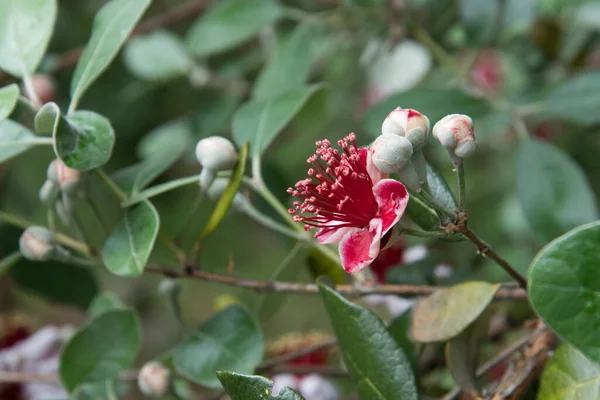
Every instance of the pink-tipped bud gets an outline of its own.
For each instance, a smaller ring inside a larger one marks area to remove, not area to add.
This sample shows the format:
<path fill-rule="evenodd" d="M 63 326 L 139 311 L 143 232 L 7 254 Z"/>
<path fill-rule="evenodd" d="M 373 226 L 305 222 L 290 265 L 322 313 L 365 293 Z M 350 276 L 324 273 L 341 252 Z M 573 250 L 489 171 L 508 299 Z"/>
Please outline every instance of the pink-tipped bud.
<path fill-rule="evenodd" d="M 46 261 L 50 259 L 54 252 L 54 243 L 52 239 L 52 233 L 46 228 L 39 226 L 30 226 L 22 234 L 19 241 L 20 250 L 25 258 L 34 261 Z"/>
<path fill-rule="evenodd" d="M 62 192 L 73 193 L 77 188 L 79 184 L 81 177 L 81 173 L 78 171 L 68 167 L 62 160 L 58 159 L 53 162 L 56 173 L 56 180 Z M 50 166 L 49 169 L 50 172 Z"/>
<path fill-rule="evenodd" d="M 398 107 L 387 116 L 382 125 L 382 134 L 386 135 L 389 134 L 407 137 L 415 150 L 420 149 L 425 145 L 428 136 L 430 125 L 429 119 L 421 113 L 412 109 L 403 109 Z"/>
<path fill-rule="evenodd" d="M 197 143 L 196 150 L 196 156 L 199 163 L 205 168 L 215 172 L 233 169 L 237 161 L 238 156 L 234 146 L 228 139 L 217 136 L 213 136 L 201 140 Z"/>
<path fill-rule="evenodd" d="M 57 198 L 59 190 L 57 185 L 54 181 L 46 180 L 40 189 L 39 196 L 41 202 L 47 205 L 54 204 Z"/>
<path fill-rule="evenodd" d="M 56 82 L 53 77 L 43 74 L 36 74 L 31 77 L 31 81 L 32 87 L 40 101 L 43 104 L 50 102 L 55 100 L 56 96 Z"/>
<path fill-rule="evenodd" d="M 389 135 L 384 134 L 377 138 L 371 147 L 373 164 L 382 172 L 387 174 L 399 171 L 407 165 L 413 154 L 413 148 L 409 140 L 403 136 Z"/>
<path fill-rule="evenodd" d="M 433 130 L 433 136 L 453 155 L 459 159 L 469 156 L 475 151 L 477 143 L 475 139 L 472 119 L 469 116 L 461 114 L 450 114 L 443 118 L 434 125 Z"/>
<path fill-rule="evenodd" d="M 169 387 L 171 375 L 170 371 L 159 362 L 151 361 L 144 364 L 139 373 L 138 378 L 138 386 L 141 392 L 146 395 L 158 398 L 165 395 Z"/>

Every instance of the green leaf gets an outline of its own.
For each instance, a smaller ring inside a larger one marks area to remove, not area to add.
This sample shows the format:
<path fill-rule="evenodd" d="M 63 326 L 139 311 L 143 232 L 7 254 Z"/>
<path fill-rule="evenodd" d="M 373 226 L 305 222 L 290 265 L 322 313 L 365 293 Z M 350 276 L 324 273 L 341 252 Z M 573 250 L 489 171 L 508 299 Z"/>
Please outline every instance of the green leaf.
<path fill-rule="evenodd" d="M 201 235 L 201 238 L 205 238 L 215 230 L 224 218 L 232 204 L 235 196 L 239 189 L 243 177 L 248 156 L 249 145 L 246 142 L 241 148 L 239 154 L 239 158 L 235 168 L 224 190 L 206 224 Z"/>
<path fill-rule="evenodd" d="M 88 313 L 94 316 L 102 314 L 108 311 L 116 310 L 125 308 L 124 304 L 120 300 L 114 293 L 110 292 L 102 292 L 97 295 L 92 301 L 88 309 Z"/>
<path fill-rule="evenodd" d="M 427 166 L 427 178 L 429 187 L 431 191 L 432 196 L 442 205 L 451 210 L 457 207 L 456 201 L 453 195 L 448 186 L 447 182 L 439 175 L 436 172 L 428 163 Z"/>
<path fill-rule="evenodd" d="M 93 273 L 90 269 L 51 261 L 47 262 L 35 262 L 23 259 L 20 263 L 9 271 L 10 276 L 17 282 L 18 286 L 28 291 L 31 291 L 51 301 L 86 309 L 94 297 L 98 292 L 99 286 Z"/>
<path fill-rule="evenodd" d="M 197 383 L 210 388 L 218 389 L 220 385 L 215 373 L 220 370 L 229 370 L 251 374 L 263 358 L 264 347 L 262 334 L 257 324 L 247 310 L 239 305 L 233 305 L 216 314 L 199 328 L 191 337 L 175 348 L 174 353 L 174 365 L 179 373 Z"/>
<path fill-rule="evenodd" d="M 446 341 L 457 336 L 481 314 L 492 300 L 500 285 L 474 281 L 464 283 L 440 290 L 420 301 L 413 310 L 413 316 L 411 334 L 416 341 L 425 343 Z"/>
<path fill-rule="evenodd" d="M 124 217 L 111 232 L 105 243 L 103 251 L 103 259 L 106 266 L 112 273 L 122 276 L 138 276 L 142 274 L 150 254 L 153 248 L 159 229 L 159 216 L 153 205 L 149 201 L 145 201 L 133 207 L 126 209 Z"/>
<path fill-rule="evenodd" d="M 14 252 L 6 256 L 1 260 L 0 261 L 0 277 L 4 275 L 6 273 L 24 257 L 22 255 L 19 250 Z"/>
<path fill-rule="evenodd" d="M 136 24 L 150 3 L 150 0 L 111 0 L 100 9 L 94 20 L 91 37 L 78 62 L 71 83 L 71 104 L 68 111 L 73 111 L 84 93 L 98 77 L 109 65 L 127 39 Z"/>
<path fill-rule="evenodd" d="M 573 400 L 596 399 L 600 398 L 600 366 L 586 358 L 583 354 L 567 343 L 562 343 L 547 363 L 543 372 L 537 400 Z"/>
<path fill-rule="evenodd" d="M 20 124 L 10 120 L 2 120 L 0 123 L 0 162 L 3 162 L 29 149 L 34 143 L 35 135 L 25 127 Z"/>
<path fill-rule="evenodd" d="M 312 50 L 313 45 L 312 40 L 316 38 L 319 33 L 319 26 L 313 23 L 304 23 L 299 25 L 289 36 L 281 41 L 265 66 L 257 78 L 252 93 L 254 99 L 264 99 L 278 95 L 288 90 L 295 89 L 302 87 L 309 75 L 314 58 Z"/>
<path fill-rule="evenodd" d="M 600 242 L 600 222 L 594 222 L 577 228 L 554 240 L 541 250 L 532 262 L 529 268 L 528 290 L 530 302 L 535 310 L 556 333 L 569 342 L 590 359 L 600 364 L 600 343 L 597 339 L 597 334 L 600 327 L 600 293 L 597 286 L 600 281 L 600 254 L 597 247 Z"/>
<path fill-rule="evenodd" d="M 141 79 L 152 81 L 164 81 L 182 76 L 186 76 L 193 65 L 193 61 L 188 54 L 181 40 L 174 34 L 165 30 L 158 30 L 147 35 L 134 38 L 127 44 L 124 50 L 124 62 L 132 73 Z"/>
<path fill-rule="evenodd" d="M 61 380 L 66 389 L 71 392 L 78 386 L 84 383 L 101 381 L 118 377 L 119 373 L 130 366 L 139 350 L 141 343 L 141 331 L 138 318 L 134 310 L 126 309 L 106 312 L 98 316 L 80 328 L 67 343 L 62 352 L 60 360 L 60 374 Z"/>
<path fill-rule="evenodd" d="M 418 379 L 418 365 L 417 350 L 415 344 L 410 340 L 409 335 L 410 325 L 411 327 L 412 314 L 411 310 L 408 310 L 390 322 L 387 328 L 388 332 L 396 342 L 399 347 L 403 350 L 409 359 L 412 370 L 415 375 L 415 379 Z"/>
<path fill-rule="evenodd" d="M 248 141 L 252 150 L 252 157 L 262 154 L 270 144 L 281 131 L 301 109 L 311 96 L 323 86 L 320 85 L 314 85 L 288 91 L 277 96 L 266 100 L 253 100 L 240 107 L 233 117 L 232 128 L 232 137 L 239 146 Z"/>
<path fill-rule="evenodd" d="M 467 114 L 475 120 L 485 115 L 490 112 L 489 106 L 484 102 L 468 95 L 461 91 L 450 89 L 438 89 L 422 87 L 396 94 L 374 105 L 367 113 L 362 124 L 374 139 L 381 134 L 381 126 L 387 115 L 398 106 L 403 107 L 409 107 L 418 110 L 427 116 L 433 124 L 448 114 L 455 113 Z"/>
<path fill-rule="evenodd" d="M 432 231 L 439 230 L 440 225 L 440 221 L 435 211 L 421 200 L 409 189 L 410 196 L 409 197 L 409 201 L 405 213 L 412 221 L 424 230 Z"/>
<path fill-rule="evenodd" d="M 395 400 L 417 399 L 418 395 L 409 360 L 404 352 L 388 332 L 380 319 L 371 312 L 348 301 L 332 289 L 319 282 L 319 289 L 330 318 L 350 374 L 356 385 L 360 400 L 388 399 Z"/>
<path fill-rule="evenodd" d="M 273 382 L 261 376 L 256 376 L 246 375 L 229 372 L 219 371 L 216 376 L 221 383 L 226 392 L 231 398 L 231 400 L 248 400 L 253 399 L 276 400 L 306 400 L 299 393 L 294 390 L 287 387 L 282 388 L 277 396 L 272 396 Z"/>
<path fill-rule="evenodd" d="M 259 32 L 262 28 L 275 22 L 282 16 L 283 11 L 280 5 L 274 0 L 224 0 L 219 2 L 195 22 L 187 34 L 186 41 L 188 49 L 196 56 L 207 56 L 233 48 L 241 44 Z"/>
<path fill-rule="evenodd" d="M 115 138 L 114 131 L 109 121 L 101 115 L 91 111 L 76 111 L 67 117 L 63 116 L 55 103 L 47 103 L 39 114 L 44 116 L 44 120 L 52 115 L 54 116 L 53 133 L 53 143 L 55 154 L 70 168 L 84 171 L 96 168 L 106 163 L 112 154 Z M 36 119 L 36 127 L 41 125 L 41 117 Z"/>
<path fill-rule="evenodd" d="M 533 231 L 541 241 L 547 242 L 564 233 L 575 226 L 595 220 L 598 214 L 594 195 L 584 173 L 578 165 L 567 155 L 563 151 L 548 143 L 537 139 L 521 141 L 517 156 L 517 193 L 526 218 Z"/>
<path fill-rule="evenodd" d="M 600 122 L 600 115 L 597 111 L 600 106 L 600 72 L 587 72 L 580 74 L 565 81 L 549 94 L 543 105 L 543 112 L 582 124 L 592 124 Z"/>
<path fill-rule="evenodd" d="M 449 340 L 446 346 L 446 365 L 454 380 L 463 391 L 467 393 L 478 394 L 479 392 L 476 381 L 476 371 L 480 346 L 487 337 L 490 313 L 488 312 L 483 314 L 457 336 Z"/>
<path fill-rule="evenodd" d="M 136 148 L 136 153 L 140 158 L 145 159 L 156 157 L 166 152 L 180 154 L 192 145 L 192 130 L 189 123 L 184 120 L 174 120 L 166 123 L 155 128 L 144 136 L 139 142 Z"/>
<path fill-rule="evenodd" d="M 21 77 L 32 75 L 37 68 L 45 52 L 52 33 L 57 13 L 57 0 L 1 0 L 0 5 L 0 68 L 14 76 Z"/>
<path fill-rule="evenodd" d="M 17 102 L 19 95 L 19 89 L 17 84 L 13 83 L 4 87 L 0 89 L 0 120 L 6 119 L 12 112 Z"/>

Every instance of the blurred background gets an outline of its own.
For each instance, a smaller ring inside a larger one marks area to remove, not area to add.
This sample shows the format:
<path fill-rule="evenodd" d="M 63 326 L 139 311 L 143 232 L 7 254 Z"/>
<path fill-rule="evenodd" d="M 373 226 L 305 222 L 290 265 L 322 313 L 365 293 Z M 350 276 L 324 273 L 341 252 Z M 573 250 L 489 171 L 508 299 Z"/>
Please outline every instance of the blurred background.
<path fill-rule="evenodd" d="M 192 152 L 197 140 L 211 135 L 231 136 L 232 116 L 249 98 L 295 81 L 322 84 L 263 155 L 263 171 L 267 185 L 286 207 L 292 203 L 285 190 L 306 175 L 306 158 L 314 153 L 314 141 L 325 137 L 333 141 L 355 131 L 359 144 L 366 145 L 378 136 L 382 119 L 395 107 L 414 108 L 429 116 L 432 124 L 448 113 L 466 113 L 474 118 L 479 151 L 465 162 L 470 226 L 524 274 L 535 253 L 548 241 L 531 232 L 516 193 L 516 154 L 519 136 L 528 134 L 556 145 L 576 161 L 596 192 L 600 189 L 599 127 L 594 118 L 574 117 L 544 105 L 549 93 L 570 77 L 600 70 L 600 2 L 569 0 L 278 0 L 282 12 L 272 17 L 260 7 L 272 7 L 270 1 L 256 1 L 256 12 L 248 18 L 224 20 L 222 30 L 202 32 L 204 47 L 195 44 L 194 27 L 222 1 L 154 0 L 141 22 L 150 21 L 144 32 L 134 37 L 84 97 L 79 108 L 93 110 L 109 118 L 116 132 L 115 152 L 105 170 L 120 182 L 129 166 L 148 158 L 160 158 L 165 146 L 177 146 L 181 155 L 154 183 L 199 173 L 200 167 Z M 116 277 L 107 272 L 57 263 L 20 262 L 0 277 L 0 305 L 5 333 L 21 325 L 32 331 L 46 325 L 79 325 L 95 294 L 107 290 L 142 314 L 144 341 L 140 363 L 172 347 L 179 339 L 179 327 L 166 299 L 158 293 L 161 276 L 147 275 L 137 279 Z M 202 246 L 199 263 L 202 270 L 262 280 L 312 281 L 320 263 L 308 249 L 300 249 L 284 269 L 278 267 L 294 247 L 293 241 L 269 230 L 244 215 L 232 211 Z M 192 280 L 181 280 L 181 305 L 186 328 L 191 331 L 224 305 L 240 301 L 257 316 L 268 342 L 290 332 L 330 331 L 329 321 L 319 296 L 264 294 Z M 427 254 L 416 267 L 396 258 L 387 279 L 392 283 L 447 284 L 476 279 L 494 282 L 509 280 L 502 270 L 478 255 L 470 242 L 453 243 L 402 237 L 397 247 L 427 246 Z M 98 0 L 60 0 L 56 27 L 38 77 L 38 95 L 67 109 L 74 51 L 89 39 L 94 14 L 106 2 Z M 46 209 L 37 198 L 53 153 L 49 147 L 37 147 L 0 165 L 0 209 L 45 225 Z M 94 217 L 88 203 L 83 201 L 77 211 L 91 243 L 101 249 L 107 233 L 122 217 L 118 201 L 92 173 L 85 180 L 86 189 L 100 209 L 103 224 Z M 186 221 L 199 190 L 195 184 L 152 199 L 161 217 L 161 231 L 176 237 Z M 454 191 L 456 180 L 446 152 L 431 138 L 425 152 L 427 159 Z M 189 249 L 214 206 L 214 200 L 204 199 L 181 244 Z M 517 326 L 531 315 L 526 305 L 500 304 L 501 326 Z M 17 249 L 20 230 L 0 222 L 0 257 Z M 443 369 L 436 372 L 435 357 L 427 371 L 432 395 L 453 386 Z M 161 242 L 157 242 L 150 263 L 176 268 L 179 264 Z M 231 46 L 211 50 L 211 39 L 247 32 Z M 278 215 L 252 193 L 244 193 L 265 213 L 276 219 Z M 12 118 L 26 124 L 32 116 L 29 110 L 19 106 Z M 581 101 L 598 96 L 592 85 Z M 163 42 L 167 36 L 182 47 Z M 266 74 L 268 66 L 279 72 Z M 588 105 L 588 114 L 598 111 Z M 490 354 L 498 343 L 491 342 Z"/>

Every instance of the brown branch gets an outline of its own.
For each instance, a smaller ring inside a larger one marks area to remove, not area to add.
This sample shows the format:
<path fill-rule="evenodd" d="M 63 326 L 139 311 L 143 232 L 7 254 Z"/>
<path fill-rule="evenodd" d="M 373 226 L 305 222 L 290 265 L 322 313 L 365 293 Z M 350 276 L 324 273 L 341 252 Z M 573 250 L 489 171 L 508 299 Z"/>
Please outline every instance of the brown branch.
<path fill-rule="evenodd" d="M 316 294 L 320 291 L 316 284 L 278 281 L 266 281 L 249 279 L 197 270 L 192 268 L 178 269 L 173 269 L 156 266 L 147 266 L 144 271 L 159 274 L 172 278 L 185 278 L 201 280 L 231 286 L 253 290 L 259 292 L 310 294 Z M 362 296 L 372 294 L 394 294 L 409 297 L 426 296 L 442 289 L 442 287 L 432 286 L 377 284 L 364 283 L 356 286 L 347 284 L 336 285 L 334 289 L 345 296 Z M 526 301 L 528 293 L 512 284 L 505 284 L 496 292 L 495 299 L 500 300 L 509 300 Z"/>
<path fill-rule="evenodd" d="M 33 382 L 38 383 L 58 383 L 59 379 L 57 374 L 43 374 L 23 372 L 13 371 L 6 371 L 0 370 L 0 383 L 29 383 Z"/>
<path fill-rule="evenodd" d="M 460 227 L 460 231 L 471 241 L 478 247 L 479 251 L 483 257 L 488 257 L 493 260 L 499 265 L 513 278 L 518 282 L 521 287 L 525 289 L 527 286 L 527 279 L 517 271 L 503 258 L 499 255 L 486 243 L 480 238 L 464 224 Z"/>

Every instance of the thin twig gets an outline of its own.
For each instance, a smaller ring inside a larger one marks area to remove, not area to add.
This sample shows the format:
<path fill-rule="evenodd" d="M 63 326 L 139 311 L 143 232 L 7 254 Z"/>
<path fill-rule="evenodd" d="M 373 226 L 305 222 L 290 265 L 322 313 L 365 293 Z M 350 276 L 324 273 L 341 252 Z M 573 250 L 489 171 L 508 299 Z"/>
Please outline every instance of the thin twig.
<path fill-rule="evenodd" d="M 503 258 L 499 255 L 486 243 L 482 240 L 472 231 L 465 225 L 462 225 L 460 231 L 470 240 L 477 246 L 482 256 L 487 257 L 493 260 L 499 265 L 512 277 L 518 282 L 521 287 L 525 289 L 527 286 L 527 281 L 525 277 L 521 274 L 513 267 Z"/>
<path fill-rule="evenodd" d="M 192 267 L 188 267 L 184 269 L 174 269 L 150 265 L 145 268 L 145 272 L 161 274 L 167 277 L 196 279 L 240 288 L 244 288 L 260 292 L 315 294 L 320 293 L 317 284 L 279 281 L 268 281 L 248 279 L 198 270 Z M 443 288 L 434 286 L 379 284 L 364 283 L 356 286 L 347 284 L 336 285 L 335 290 L 346 296 L 362 296 L 372 294 L 394 294 L 409 297 L 424 296 L 432 294 Z M 496 300 L 508 300 L 527 301 L 527 295 L 525 291 L 512 284 L 504 284 L 497 292 L 495 296 Z"/>
<path fill-rule="evenodd" d="M 477 370 L 475 376 L 480 378 L 493 368 L 505 361 L 516 352 L 525 346 L 535 341 L 546 329 L 538 329 L 530 335 L 525 336 L 513 344 L 503 350 L 494 357 L 481 365 Z M 461 388 L 456 388 L 448 393 L 440 400 L 452 400 L 458 397 L 462 391 Z"/>

